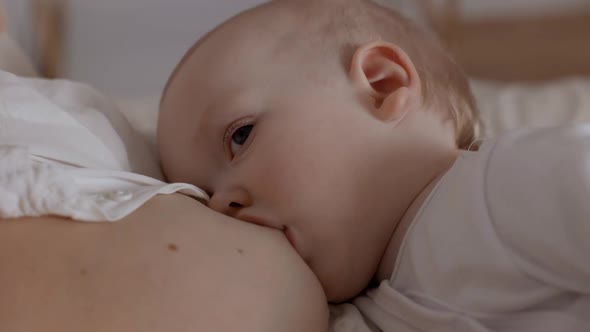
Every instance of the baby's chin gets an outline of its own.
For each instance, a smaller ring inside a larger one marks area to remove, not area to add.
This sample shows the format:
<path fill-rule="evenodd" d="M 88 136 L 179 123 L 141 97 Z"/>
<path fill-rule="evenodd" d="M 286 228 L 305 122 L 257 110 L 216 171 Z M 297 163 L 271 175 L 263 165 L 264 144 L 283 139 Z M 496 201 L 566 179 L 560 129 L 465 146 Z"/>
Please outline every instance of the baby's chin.
<path fill-rule="evenodd" d="M 341 303 L 350 300 L 359 295 L 364 291 L 365 291 L 372 281 L 372 277 L 366 278 L 349 273 L 322 273 L 311 266 L 312 270 L 317 276 L 321 283 L 327 298 L 330 303 Z M 346 275 L 346 279 L 342 278 Z"/>

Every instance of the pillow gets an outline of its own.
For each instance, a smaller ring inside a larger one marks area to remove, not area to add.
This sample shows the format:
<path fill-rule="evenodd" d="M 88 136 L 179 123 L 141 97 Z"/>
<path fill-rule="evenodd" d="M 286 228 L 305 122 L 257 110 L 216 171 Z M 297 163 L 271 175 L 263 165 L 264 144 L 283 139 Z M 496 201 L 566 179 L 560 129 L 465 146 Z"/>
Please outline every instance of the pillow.
<path fill-rule="evenodd" d="M 160 96 L 158 95 L 151 96 L 130 98 L 123 98 L 115 101 L 121 111 L 126 117 L 134 128 L 143 138 L 149 145 L 153 153 L 157 156 L 156 139 L 159 103 Z"/>
<path fill-rule="evenodd" d="M 480 113 L 484 124 L 485 136 L 490 137 L 506 131 L 523 127 L 537 127 L 552 126 L 577 122 L 590 122 L 590 77 L 574 77 L 557 80 L 534 83 L 510 83 L 472 80 L 472 88 L 480 109 Z"/>
<path fill-rule="evenodd" d="M 38 76 L 29 58 L 14 40 L 6 33 L 0 33 L 0 69 L 10 72 L 18 76 L 30 77 L 34 77 Z"/>

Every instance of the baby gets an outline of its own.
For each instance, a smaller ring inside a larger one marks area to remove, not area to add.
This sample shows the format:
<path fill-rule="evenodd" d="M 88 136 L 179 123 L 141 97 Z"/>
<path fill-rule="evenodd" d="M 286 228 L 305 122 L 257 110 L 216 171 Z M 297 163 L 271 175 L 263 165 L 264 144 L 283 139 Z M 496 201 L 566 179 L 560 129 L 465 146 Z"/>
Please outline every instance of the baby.
<path fill-rule="evenodd" d="M 590 126 L 515 132 L 483 143 L 479 152 L 471 152 L 479 133 L 478 117 L 466 77 L 445 51 L 426 33 L 395 12 L 369 1 L 304 0 L 300 1 L 274 1 L 241 14 L 212 31 L 189 50 L 170 79 L 162 99 L 158 135 L 162 164 L 169 181 L 194 183 L 210 193 L 210 208 L 244 221 L 281 230 L 319 278 L 330 301 L 341 302 L 357 296 L 353 303 L 376 328 L 384 330 L 515 331 L 536 330 L 590 331 L 590 266 L 583 254 L 590 252 L 590 169 Z M 375 280 L 377 287 L 358 296 Z"/>

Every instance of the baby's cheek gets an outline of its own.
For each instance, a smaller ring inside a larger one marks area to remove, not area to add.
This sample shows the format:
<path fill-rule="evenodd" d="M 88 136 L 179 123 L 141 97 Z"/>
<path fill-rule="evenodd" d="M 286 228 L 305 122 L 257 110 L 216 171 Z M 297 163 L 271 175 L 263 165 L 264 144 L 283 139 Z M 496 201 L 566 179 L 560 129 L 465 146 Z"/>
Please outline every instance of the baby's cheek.
<path fill-rule="evenodd" d="M 349 195 L 344 192 L 338 176 L 339 170 L 331 170 L 331 168 L 324 167 L 316 160 L 303 155 L 299 158 L 293 155 L 290 155 L 278 158 L 273 158 L 264 166 L 268 168 L 260 174 L 264 180 L 268 201 L 274 207 L 278 207 L 286 217 L 291 217 L 296 219 L 298 223 L 308 223 L 315 224 L 314 231 L 323 232 L 320 228 L 322 221 L 333 220 L 327 224 L 334 225 L 334 219 L 341 223 L 342 219 L 340 213 L 343 209 L 341 205 L 344 197 Z"/>
<path fill-rule="evenodd" d="M 283 153 L 272 156 L 263 163 L 259 170 L 258 178 L 264 183 L 268 190 L 281 197 L 291 192 L 295 192 L 300 190 L 299 188 L 306 185 L 307 178 L 304 173 L 306 173 L 301 164 L 297 159 L 287 154 Z"/>

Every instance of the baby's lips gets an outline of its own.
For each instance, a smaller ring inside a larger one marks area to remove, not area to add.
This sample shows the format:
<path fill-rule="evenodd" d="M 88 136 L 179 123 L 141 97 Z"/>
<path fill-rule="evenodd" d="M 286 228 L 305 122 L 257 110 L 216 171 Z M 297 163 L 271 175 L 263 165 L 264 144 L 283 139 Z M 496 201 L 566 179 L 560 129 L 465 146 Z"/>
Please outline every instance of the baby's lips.
<path fill-rule="evenodd" d="M 293 234 L 288 227 L 285 226 L 283 229 L 283 233 L 284 233 L 287 239 L 295 250 L 298 251 L 297 248 L 296 242 Z"/>
<path fill-rule="evenodd" d="M 260 226 L 272 228 L 282 230 L 282 228 L 280 228 L 274 225 L 270 222 L 262 218 L 257 217 L 255 216 L 244 214 L 239 214 L 235 216 L 235 217 L 240 220 L 246 222 L 254 224 Z"/>
<path fill-rule="evenodd" d="M 245 214 L 239 214 L 235 217 L 242 221 L 254 224 L 259 226 L 271 228 L 276 229 L 282 231 L 285 236 L 293 248 L 297 251 L 300 256 L 301 254 L 298 249 L 296 240 L 294 235 L 292 231 L 286 226 L 282 225 L 278 225 L 272 222 L 262 218 L 251 215 Z"/>

